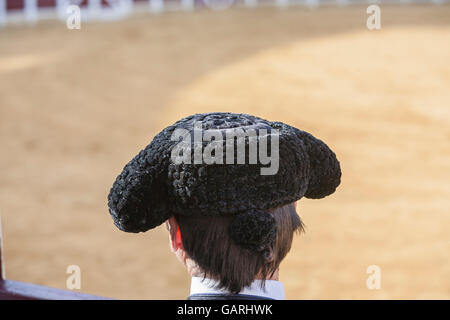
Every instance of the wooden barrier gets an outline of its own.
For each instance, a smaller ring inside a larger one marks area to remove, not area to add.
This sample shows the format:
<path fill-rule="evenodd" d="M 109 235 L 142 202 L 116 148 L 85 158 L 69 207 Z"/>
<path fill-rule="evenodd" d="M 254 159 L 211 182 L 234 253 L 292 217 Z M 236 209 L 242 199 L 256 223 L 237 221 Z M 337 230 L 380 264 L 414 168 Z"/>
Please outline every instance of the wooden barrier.
<path fill-rule="evenodd" d="M 109 300 L 108 298 L 76 292 L 68 290 L 57 289 L 33 284 L 10 280 L 0 279 L 0 300 Z"/>
<path fill-rule="evenodd" d="M 214 10 L 214 5 L 208 0 L 0 0 L 0 27 L 8 24 L 11 22 L 23 22 L 32 24 L 41 19 L 58 19 L 65 21 L 69 16 L 67 9 L 70 4 L 79 4 L 81 20 L 88 21 L 116 20 L 125 18 L 134 12 L 141 12 L 144 10 L 156 14 L 166 11 L 175 11 L 180 10 L 191 11 L 198 7 L 209 7 Z M 377 4 L 394 3 L 418 3 L 443 4 L 450 1 L 450 0 L 268 0 L 224 0 L 222 1 L 229 4 L 224 7 L 235 6 L 246 7 L 251 8 L 259 6 L 273 6 L 284 8 L 291 6 L 302 6 L 314 8 L 324 4 L 328 5 L 333 4 L 339 6 L 345 6 L 355 4 L 368 4 L 373 3 Z"/>

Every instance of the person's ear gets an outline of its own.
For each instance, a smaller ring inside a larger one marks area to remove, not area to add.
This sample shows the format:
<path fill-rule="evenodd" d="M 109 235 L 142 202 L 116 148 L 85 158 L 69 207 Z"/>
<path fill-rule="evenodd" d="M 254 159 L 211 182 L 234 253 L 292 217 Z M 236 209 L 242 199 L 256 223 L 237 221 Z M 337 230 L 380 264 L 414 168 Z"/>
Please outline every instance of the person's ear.
<path fill-rule="evenodd" d="M 180 229 L 178 224 L 174 216 L 171 216 L 167 221 L 167 225 L 170 236 L 170 246 L 172 251 L 175 252 L 179 249 L 184 249 L 182 241 Z"/>

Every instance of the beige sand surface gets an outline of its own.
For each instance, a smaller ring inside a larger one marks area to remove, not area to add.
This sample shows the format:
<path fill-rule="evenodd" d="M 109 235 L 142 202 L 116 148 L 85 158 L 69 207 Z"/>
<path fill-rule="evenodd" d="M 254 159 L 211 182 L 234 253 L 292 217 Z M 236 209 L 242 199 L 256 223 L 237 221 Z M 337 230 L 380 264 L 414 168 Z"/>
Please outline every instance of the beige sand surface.
<path fill-rule="evenodd" d="M 303 199 L 297 207 L 307 226 L 307 233 L 296 238 L 291 254 L 282 265 L 281 274 L 289 299 L 338 298 L 450 298 L 450 6 L 382 6 L 382 30 L 370 31 L 365 28 L 365 7 L 278 10 L 267 9 L 164 14 L 159 16 L 141 15 L 119 23 L 83 24 L 81 31 L 69 31 L 61 23 L 49 22 L 33 27 L 14 27 L 0 30 L 0 213 L 3 221 L 7 278 L 65 289 L 67 265 L 78 264 L 82 271 L 82 291 L 118 298 L 186 298 L 190 279 L 169 251 L 165 228 L 139 235 L 123 233 L 115 229 L 107 211 L 106 198 L 111 184 L 124 165 L 164 127 L 184 116 L 195 112 L 224 111 L 252 113 L 268 119 L 284 121 L 310 132 L 324 140 L 335 150 L 342 164 L 343 180 L 337 194 L 320 201 Z M 382 270 L 382 289 L 373 291 L 366 289 L 366 267 L 377 264 Z"/>

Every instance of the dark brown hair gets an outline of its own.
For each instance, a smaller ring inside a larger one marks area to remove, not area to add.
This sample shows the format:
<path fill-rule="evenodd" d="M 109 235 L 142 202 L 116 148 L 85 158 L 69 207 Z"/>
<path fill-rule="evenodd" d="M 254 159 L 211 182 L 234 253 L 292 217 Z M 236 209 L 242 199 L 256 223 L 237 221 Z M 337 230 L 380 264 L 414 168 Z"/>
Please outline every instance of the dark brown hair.
<path fill-rule="evenodd" d="M 256 277 L 265 279 L 276 271 L 291 247 L 293 236 L 296 231 L 303 231 L 303 223 L 295 210 L 294 203 L 281 207 L 268 210 L 273 216 L 277 222 L 277 232 L 275 241 L 269 247 L 262 251 L 250 250 L 236 244 L 231 238 L 229 232 L 229 226 L 234 216 L 210 216 L 192 217 L 180 215 L 175 216 L 179 225 L 184 249 L 189 258 L 196 262 L 203 276 L 218 280 L 219 288 L 223 288 L 233 293 L 238 293 L 245 287 L 250 285 Z"/>

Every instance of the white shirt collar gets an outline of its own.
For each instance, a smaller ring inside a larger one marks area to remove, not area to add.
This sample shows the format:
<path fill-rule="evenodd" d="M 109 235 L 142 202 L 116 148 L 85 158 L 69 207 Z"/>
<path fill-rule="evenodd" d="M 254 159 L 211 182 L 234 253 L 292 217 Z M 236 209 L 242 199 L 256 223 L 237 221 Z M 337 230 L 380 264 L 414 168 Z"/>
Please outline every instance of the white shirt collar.
<path fill-rule="evenodd" d="M 254 280 L 250 286 L 244 288 L 239 294 L 258 296 L 264 297 L 277 300 L 284 300 L 285 298 L 284 287 L 282 283 L 278 281 L 274 280 L 265 280 L 265 290 L 261 288 L 261 284 L 262 280 Z M 230 292 L 224 289 L 218 289 L 217 286 L 218 282 L 212 279 L 205 278 L 199 277 L 192 277 L 190 295 L 197 294 L 225 294 Z"/>

